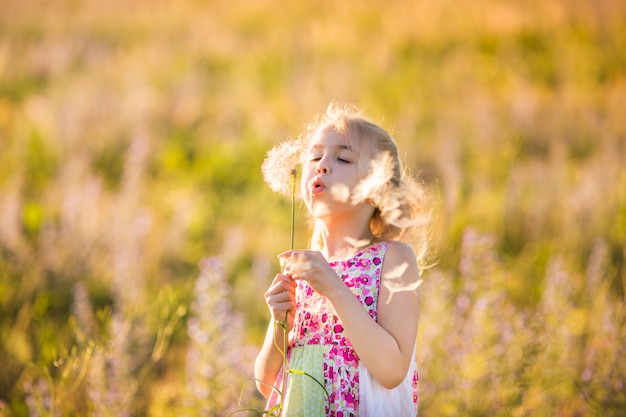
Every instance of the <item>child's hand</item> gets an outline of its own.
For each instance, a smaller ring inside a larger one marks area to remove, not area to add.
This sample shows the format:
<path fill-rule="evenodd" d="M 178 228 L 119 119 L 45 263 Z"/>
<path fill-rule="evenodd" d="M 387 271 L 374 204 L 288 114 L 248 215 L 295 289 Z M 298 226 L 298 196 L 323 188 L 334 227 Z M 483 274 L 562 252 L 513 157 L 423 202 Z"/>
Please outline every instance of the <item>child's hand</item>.
<path fill-rule="evenodd" d="M 294 280 L 304 280 L 308 282 L 315 291 L 322 295 L 327 296 L 334 290 L 343 286 L 343 284 L 322 254 L 318 251 L 302 250 L 290 250 L 279 255 L 280 261 L 284 268 L 284 273 L 289 276 Z"/>
<path fill-rule="evenodd" d="M 272 320 L 277 321 L 282 323 L 285 319 L 285 314 L 287 314 L 287 331 L 292 329 L 296 309 L 295 292 L 296 282 L 285 274 L 277 274 L 269 288 L 266 292 L 264 296 L 270 312 Z"/>

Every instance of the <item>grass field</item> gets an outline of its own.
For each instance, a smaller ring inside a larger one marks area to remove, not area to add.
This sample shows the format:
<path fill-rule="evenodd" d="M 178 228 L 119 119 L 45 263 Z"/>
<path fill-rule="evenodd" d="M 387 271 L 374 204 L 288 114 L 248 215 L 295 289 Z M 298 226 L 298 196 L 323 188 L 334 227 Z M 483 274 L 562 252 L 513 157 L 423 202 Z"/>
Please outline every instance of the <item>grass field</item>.
<path fill-rule="evenodd" d="M 381 1 L 174 0 L 92 1 L 1 0 L 0 9 L 0 416 L 223 416 L 233 408 L 263 405 L 249 383 L 239 405 L 240 385 L 253 374 L 251 366 L 268 318 L 262 295 L 278 268 L 275 256 L 289 246 L 290 202 L 268 189 L 259 170 L 266 151 L 281 140 L 295 136 L 333 100 L 357 104 L 394 134 L 410 172 L 424 180 L 433 208 L 431 267 L 425 271 L 418 345 L 420 416 L 620 416 L 626 408 L 626 47 L 626 1 L 559 0 L 519 2 L 501 0 Z M 309 233 L 303 206 L 297 213 L 296 246 L 306 247 Z"/>

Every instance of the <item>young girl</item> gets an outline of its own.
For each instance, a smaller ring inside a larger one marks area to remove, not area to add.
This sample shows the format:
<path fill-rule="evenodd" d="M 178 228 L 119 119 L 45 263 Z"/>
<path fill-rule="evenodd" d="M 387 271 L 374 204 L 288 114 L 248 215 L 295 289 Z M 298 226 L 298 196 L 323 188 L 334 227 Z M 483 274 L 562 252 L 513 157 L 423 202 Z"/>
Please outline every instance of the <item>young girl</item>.
<path fill-rule="evenodd" d="M 426 222 L 423 193 L 416 183 L 403 176 L 395 143 L 387 132 L 353 109 L 331 104 L 325 114 L 311 125 L 295 144 L 301 147 L 301 196 L 314 221 L 311 250 L 291 250 L 278 255 L 284 271 L 276 276 L 264 296 L 272 318 L 264 342 L 255 362 L 255 374 L 259 391 L 268 398 L 268 410 L 282 400 L 282 416 L 415 416 L 417 412 L 417 374 L 415 360 L 415 346 L 420 302 L 418 258 L 424 253 L 425 243 L 423 233 Z M 280 399 L 272 386 L 282 388 L 284 334 L 277 322 L 283 322 L 288 333 L 287 352 L 287 370 L 284 396 Z M 400 241 L 417 237 L 414 243 L 418 256 L 411 245 Z"/>

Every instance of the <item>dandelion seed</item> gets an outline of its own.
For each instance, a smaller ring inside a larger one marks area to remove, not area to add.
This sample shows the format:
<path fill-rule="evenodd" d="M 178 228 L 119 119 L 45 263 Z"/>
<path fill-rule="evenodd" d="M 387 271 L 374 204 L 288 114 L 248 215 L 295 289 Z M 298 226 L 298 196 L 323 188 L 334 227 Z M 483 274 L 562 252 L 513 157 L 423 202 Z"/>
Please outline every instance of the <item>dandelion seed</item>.
<path fill-rule="evenodd" d="M 354 189 L 352 197 L 352 203 L 357 204 L 369 200 L 376 206 L 380 206 L 386 189 L 388 188 L 389 181 L 393 178 L 395 162 L 389 152 L 382 152 L 376 159 L 372 161 L 369 173 Z"/>
<path fill-rule="evenodd" d="M 348 186 L 344 184 L 340 183 L 333 185 L 330 190 L 332 197 L 336 200 L 344 203 L 348 201 L 350 197 L 350 191 Z"/>
<path fill-rule="evenodd" d="M 273 191 L 287 195 L 291 193 L 298 165 L 300 162 L 303 149 L 302 142 L 291 139 L 283 142 L 269 150 L 262 165 L 262 171 L 265 181 Z"/>
<path fill-rule="evenodd" d="M 422 284 L 424 280 L 420 279 L 413 283 L 408 284 L 402 282 L 401 278 L 403 274 L 404 274 L 408 267 L 408 263 L 404 263 L 390 270 L 387 278 L 381 284 L 387 289 L 389 293 L 388 297 L 385 301 L 387 304 L 391 299 L 391 298 L 394 293 L 405 292 L 412 292 L 416 291 Z"/>

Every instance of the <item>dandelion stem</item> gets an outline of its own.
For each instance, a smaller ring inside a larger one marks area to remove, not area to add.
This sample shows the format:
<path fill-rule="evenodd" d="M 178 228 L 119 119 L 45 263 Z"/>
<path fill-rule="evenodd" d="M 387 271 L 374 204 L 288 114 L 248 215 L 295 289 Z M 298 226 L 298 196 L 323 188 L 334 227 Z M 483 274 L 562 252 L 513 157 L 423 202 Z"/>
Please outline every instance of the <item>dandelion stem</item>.
<path fill-rule="evenodd" d="M 281 325 L 283 332 L 283 349 L 282 353 L 283 357 L 282 378 L 282 383 L 281 413 L 282 411 L 282 404 L 285 400 L 286 392 L 287 365 L 287 343 L 288 339 L 287 334 L 287 328 L 288 312 L 287 312 Z M 295 221 L 295 201 L 296 183 L 297 169 L 292 169 L 290 175 L 291 173 L 291 216 L 290 239 L 290 249 L 294 250 Z"/>
<path fill-rule="evenodd" d="M 286 389 L 287 367 L 288 366 L 287 359 L 287 328 L 286 330 L 287 325 L 288 313 L 285 313 L 284 323 L 283 328 L 283 349 L 282 353 L 283 359 L 282 376 L 281 399 L 281 405 L 280 409 L 282 413 L 282 409 L 286 396 Z"/>
<path fill-rule="evenodd" d="M 291 172 L 291 180 L 292 184 L 291 195 L 291 220 L 290 239 L 291 237 L 290 246 L 291 250 L 295 249 L 294 248 L 295 223 L 295 202 L 296 182 L 296 178 L 297 172 L 294 168 Z"/>

